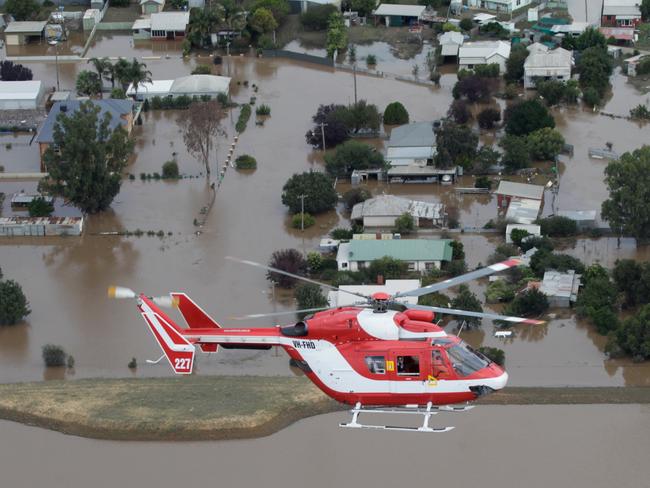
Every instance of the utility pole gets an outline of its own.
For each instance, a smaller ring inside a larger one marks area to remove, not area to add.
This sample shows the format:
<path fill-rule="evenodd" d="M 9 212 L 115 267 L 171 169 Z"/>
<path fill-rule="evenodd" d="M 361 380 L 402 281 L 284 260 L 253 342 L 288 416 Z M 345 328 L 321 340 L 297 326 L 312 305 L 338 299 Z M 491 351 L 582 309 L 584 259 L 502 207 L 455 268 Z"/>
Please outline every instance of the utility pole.
<path fill-rule="evenodd" d="M 321 127 L 322 141 L 323 151 L 324 153 L 326 149 L 325 136 L 324 127 L 328 125 L 322 122 L 321 123 Z"/>
<path fill-rule="evenodd" d="M 299 197 L 301 200 L 301 232 L 304 232 L 304 199 L 305 199 L 307 195 L 303 194 L 299 195 Z"/>
<path fill-rule="evenodd" d="M 585 0 L 585 22 L 589 22 L 588 17 L 588 4 L 587 0 Z"/>
<path fill-rule="evenodd" d="M 357 104 L 357 86 L 356 67 L 356 61 L 353 66 L 353 70 L 354 86 L 354 97 L 355 107 Z"/>

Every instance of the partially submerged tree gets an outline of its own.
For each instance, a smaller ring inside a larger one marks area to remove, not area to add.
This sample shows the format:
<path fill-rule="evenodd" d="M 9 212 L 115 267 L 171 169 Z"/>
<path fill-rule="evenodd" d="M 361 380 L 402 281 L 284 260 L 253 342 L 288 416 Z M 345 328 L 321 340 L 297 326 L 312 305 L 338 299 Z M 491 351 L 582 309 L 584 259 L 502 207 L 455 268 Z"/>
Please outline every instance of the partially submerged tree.
<path fill-rule="evenodd" d="M 108 112 L 100 120 L 99 116 L 100 108 L 91 102 L 83 102 L 74 113 L 60 113 L 54 126 L 53 143 L 44 153 L 44 161 L 50 175 L 43 183 L 44 188 L 69 200 L 86 213 L 95 213 L 106 209 L 120 190 L 122 172 L 133 150 L 133 142 L 122 125 L 111 129 L 111 116 Z"/>
<path fill-rule="evenodd" d="M 460 285 L 458 294 L 451 302 L 451 308 L 479 312 L 484 312 L 480 302 L 475 294 L 471 292 L 467 285 Z M 481 323 L 482 318 L 472 317 L 460 317 L 459 320 L 465 321 L 469 327 L 478 327 Z"/>
<path fill-rule="evenodd" d="M 355 170 L 375 168 L 382 168 L 386 165 L 383 155 L 372 146 L 356 140 L 349 140 L 337 147 L 334 153 L 325 154 L 326 171 L 333 176 L 349 176 Z"/>
<path fill-rule="evenodd" d="M 87 70 L 83 70 L 77 75 L 76 86 L 77 94 L 84 96 L 94 96 L 102 93 L 102 82 L 100 77 L 95 73 Z"/>
<path fill-rule="evenodd" d="M 505 111 L 504 117 L 506 132 L 511 135 L 522 136 L 546 127 L 555 128 L 555 122 L 553 117 L 545 106 L 537 100 L 528 100 L 510 106 Z"/>
<path fill-rule="evenodd" d="M 17 64 L 11 61 L 5 61 L 0 62 L 0 79 L 3 81 L 28 81 L 33 79 L 33 74 L 31 70 L 27 68 L 20 64 Z"/>
<path fill-rule="evenodd" d="M 26 317 L 30 312 L 29 305 L 20 285 L 16 282 L 12 280 L 3 280 L 2 271 L 0 268 L 0 326 L 15 325 Z"/>
<path fill-rule="evenodd" d="M 445 121 L 436 133 L 437 149 L 437 153 L 435 159 L 436 166 L 443 168 L 450 168 L 457 165 L 467 168 L 471 167 L 473 159 L 476 155 L 478 142 L 478 136 L 471 129 L 466 126 L 460 125 L 450 121 Z"/>
<path fill-rule="evenodd" d="M 189 110 L 184 111 L 179 121 L 183 134 L 183 139 L 189 153 L 201 161 L 204 166 L 208 179 L 211 173 L 210 164 L 210 156 L 213 149 L 217 147 L 217 138 L 226 135 L 225 131 L 222 127 L 221 122 L 225 115 L 222 105 L 215 100 L 204 102 L 196 102 L 192 104 Z"/>
<path fill-rule="evenodd" d="M 304 211 L 314 215 L 333 209 L 338 201 L 338 196 L 333 184 L 333 180 L 327 175 L 319 172 L 305 172 L 301 174 L 294 174 L 285 184 L 283 188 L 282 199 L 282 203 L 287 206 L 292 214 L 299 213 L 303 210 L 303 206 L 302 195 L 304 195 Z"/>
<path fill-rule="evenodd" d="M 293 249 L 283 249 L 273 252 L 268 265 L 271 267 L 294 274 L 303 276 L 307 269 L 307 262 L 300 251 Z M 283 288 L 291 288 L 296 284 L 297 280 L 289 276 L 268 270 L 267 275 L 267 279 L 272 282 Z"/>
<path fill-rule="evenodd" d="M 35 0 L 6 0 L 4 7 L 4 12 L 11 14 L 16 21 L 26 21 L 34 18 L 40 9 L 39 3 Z"/>
<path fill-rule="evenodd" d="M 383 120 L 384 124 L 389 125 L 400 125 L 409 123 L 409 115 L 403 104 L 397 101 L 388 104 L 384 112 L 383 116 Z"/>
<path fill-rule="evenodd" d="M 624 153 L 618 161 L 614 161 L 608 164 L 605 170 L 605 179 L 609 192 L 609 197 L 602 205 L 601 215 L 603 219 L 608 221 L 611 228 L 620 235 L 629 235 L 637 238 L 646 239 L 650 237 L 650 146 L 645 146 L 632 152 Z"/>

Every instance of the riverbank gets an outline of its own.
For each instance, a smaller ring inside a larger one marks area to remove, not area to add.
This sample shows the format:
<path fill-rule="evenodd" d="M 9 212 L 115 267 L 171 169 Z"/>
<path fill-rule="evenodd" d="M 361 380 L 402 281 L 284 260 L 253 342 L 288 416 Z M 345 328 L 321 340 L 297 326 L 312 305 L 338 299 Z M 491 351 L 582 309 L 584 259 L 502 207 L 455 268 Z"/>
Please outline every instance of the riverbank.
<path fill-rule="evenodd" d="M 74 435 L 100 439 L 154 441 L 243 439 L 267 436 L 303 418 L 347 408 L 329 399 L 304 377 L 219 376 L 193 376 L 180 378 L 98 379 L 9 384 L 0 385 L 0 418 Z M 571 404 L 650 404 L 650 387 L 528 388 L 511 388 L 483 399 L 477 403 L 494 405 Z"/>

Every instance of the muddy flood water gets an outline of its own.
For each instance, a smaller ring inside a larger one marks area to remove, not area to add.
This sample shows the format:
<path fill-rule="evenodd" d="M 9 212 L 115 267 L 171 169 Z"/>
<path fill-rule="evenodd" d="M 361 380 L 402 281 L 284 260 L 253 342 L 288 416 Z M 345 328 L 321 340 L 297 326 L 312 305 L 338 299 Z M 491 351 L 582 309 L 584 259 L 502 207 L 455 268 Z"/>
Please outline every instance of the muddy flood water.
<path fill-rule="evenodd" d="M 86 231 L 82 238 L 0 239 L 0 265 L 6 277 L 20 282 L 33 310 L 23 325 L 0 329 L 0 382 L 60 377 L 64 371 L 43 371 L 40 347 L 47 343 L 60 344 L 76 358 L 75 372 L 67 377 L 170 375 L 166 365 L 146 366 L 143 359 L 158 357 L 158 352 L 133 303 L 108 301 L 105 287 L 115 283 L 154 295 L 184 290 L 225 326 L 243 326 L 230 317 L 246 314 L 290 310 L 295 306 L 290 294 L 271 288 L 261 271 L 223 260 L 228 254 L 266 263 L 274 250 L 291 247 L 307 251 L 316 248 L 321 237 L 335 227 L 349 223 L 341 208 L 319 217 L 316 225 L 303 234 L 290 228 L 286 209 L 280 201 L 281 187 L 294 172 L 323 169 L 323 153 L 306 145 L 304 135 L 311 127 L 311 117 L 320 103 L 349 103 L 354 97 L 352 73 L 280 59 L 231 57 L 213 71 L 233 77 L 232 99 L 242 103 L 254 96 L 271 107 L 271 117 L 260 127 L 252 116 L 234 154 L 249 153 L 258 159 L 258 169 L 248 175 L 229 169 L 204 227 L 198 229 L 193 223 L 212 195 L 198 162 L 187 153 L 177 122 L 179 111 L 146 112 L 142 125 L 135 128 L 136 155 L 127 170 L 135 179 L 126 179 L 109 212 L 87 218 Z M 520 328 L 511 343 L 497 343 L 490 324 L 466 337 L 473 344 L 498 345 L 505 350 L 512 385 L 629 385 L 650 383 L 650 365 L 607 360 L 603 352 L 604 338 L 571 317 L 557 318 L 537 330 Z M 607 162 L 588 159 L 587 147 L 603 147 L 608 140 L 618 152 L 635 149 L 648 139 L 650 128 L 572 108 L 555 112 L 558 127 L 576 149 L 573 157 L 562 159 L 560 188 L 554 206 L 567 210 L 598 209 L 607 192 L 601 176 Z M 432 120 L 444 116 L 450 103 L 455 74 L 446 73 L 439 88 L 358 75 L 358 95 L 382 109 L 395 99 L 404 103 L 413 121 Z M 164 49 L 147 43 L 132 44 L 129 34 L 101 34 L 91 46 L 87 57 L 118 54 L 130 50 L 145 61 L 155 80 L 187 75 L 197 63 L 211 63 L 211 57 L 181 59 L 174 43 Z M 456 196 L 451 187 L 424 185 L 373 185 L 372 190 L 457 206 L 464 227 L 481 227 L 497 214 L 496 204 L 491 196 Z M 198 355 L 197 374 L 291 374 L 283 352 L 223 351 L 216 355 Z M 626 241 L 620 250 L 609 240 L 586 240 L 575 241 L 567 251 L 587 261 L 611 264 L 618 256 L 648 259 L 649 251 Z M 26 136 L 1 137 L 0 156 L 11 160 L 6 171 L 38 169 L 38 150 Z M 484 262 L 503 238 L 479 234 L 460 234 L 470 267 Z M 619 72 L 613 77 L 614 93 L 605 110 L 623 114 L 638 103 L 639 95 Z M 139 174 L 159 172 L 163 162 L 176 157 L 182 173 L 192 177 L 173 182 L 140 181 Z M 238 113 L 236 108 L 224 122 L 227 132 L 212 162 L 213 173 L 223 164 Z M 77 72 L 90 67 L 85 63 L 60 63 L 61 88 L 72 88 Z M 55 83 L 54 63 L 26 63 L 49 87 Z M 36 182 L 2 182 L 0 190 L 10 194 L 21 189 L 34 191 Z M 120 237 L 101 233 L 136 230 L 162 232 L 165 236 Z M 132 374 L 125 365 L 135 356 L 141 366 Z M 399 71 L 406 70 L 410 61 L 392 61 Z M 545 214 L 552 212 L 551 198 L 547 191 Z M 473 186 L 472 177 L 463 177 L 462 186 Z M 350 185 L 342 182 L 336 189 L 342 194 Z M 268 326 L 265 320 L 255 320 L 250 326 Z M 384 141 L 372 140 L 380 149 Z"/>
<path fill-rule="evenodd" d="M 127 486 L 150 487 L 217 485 L 231 487 L 249 487 L 261 484 L 268 487 L 299 487 L 328 488 L 354 486 L 444 486 L 450 488 L 476 486 L 491 488 L 567 486 L 574 488 L 635 488 L 646 486 L 650 471 L 647 461 L 650 435 L 650 407 L 646 405 L 591 405 L 587 406 L 482 406 L 463 414 L 439 415 L 433 419 L 440 425 L 455 425 L 456 429 L 446 434 L 414 434 L 337 428 L 337 423 L 348 419 L 343 412 L 303 420 L 269 437 L 253 440 L 195 443 L 123 443 L 83 439 L 3 421 L 0 425 L 0 481 L 4 487 L 23 488 L 46 485 L 73 488 Z"/>

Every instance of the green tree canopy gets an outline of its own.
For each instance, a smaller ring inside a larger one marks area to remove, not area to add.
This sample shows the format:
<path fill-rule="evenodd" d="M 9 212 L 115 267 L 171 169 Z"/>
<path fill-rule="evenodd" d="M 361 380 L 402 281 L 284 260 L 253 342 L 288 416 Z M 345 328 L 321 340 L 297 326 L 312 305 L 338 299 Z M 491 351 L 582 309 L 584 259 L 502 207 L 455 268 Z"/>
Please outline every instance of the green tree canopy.
<path fill-rule="evenodd" d="M 478 137 L 469 127 L 449 121 L 445 121 L 436 133 L 437 147 L 437 153 L 435 157 L 436 166 L 443 168 L 450 168 L 457 165 L 463 166 L 465 168 L 470 168 L 477 153 Z"/>
<path fill-rule="evenodd" d="M 388 104 L 384 112 L 383 116 L 383 120 L 384 124 L 389 125 L 401 125 L 409 123 L 409 115 L 403 104 L 396 101 Z"/>
<path fill-rule="evenodd" d="M 256 0 L 251 8 L 251 12 L 255 13 L 254 12 L 260 8 L 264 8 L 270 11 L 279 25 L 286 17 L 290 11 L 290 6 L 288 0 Z"/>
<path fill-rule="evenodd" d="M 609 78 L 613 69 L 612 61 L 605 47 L 590 47 L 583 51 L 576 65 L 576 67 L 580 75 L 579 82 L 584 91 L 589 88 L 597 91 L 600 97 L 603 97 L 609 85 Z"/>
<path fill-rule="evenodd" d="M 326 169 L 329 174 L 333 176 L 349 176 L 353 170 L 375 168 L 382 168 L 386 165 L 383 155 L 372 146 L 357 140 L 349 140 L 338 146 L 334 152 L 325 155 Z"/>
<path fill-rule="evenodd" d="M 255 31 L 259 33 L 266 33 L 270 32 L 274 30 L 278 27 L 278 24 L 270 10 L 264 7 L 259 7 L 261 8 L 256 9 L 249 21 L 251 28 Z"/>
<path fill-rule="evenodd" d="M 399 279 L 404 277 L 408 271 L 408 264 L 404 261 L 399 260 L 388 256 L 383 257 L 372 261 L 366 270 L 366 273 L 370 280 L 376 282 L 378 276 L 382 276 L 385 279 Z"/>
<path fill-rule="evenodd" d="M 521 44 L 516 44 L 511 47 L 510 55 L 506 63 L 506 70 L 505 77 L 508 82 L 518 82 L 524 77 L 524 63 L 529 54 L 528 48 Z"/>
<path fill-rule="evenodd" d="M 4 12 L 11 14 L 16 21 L 26 21 L 34 18 L 40 9 L 39 3 L 35 0 L 6 0 L 4 7 Z"/>
<path fill-rule="evenodd" d="M 565 144 L 565 139 L 558 130 L 547 127 L 531 132 L 527 137 L 527 144 L 532 158 L 539 160 L 553 160 L 562 150 Z"/>
<path fill-rule="evenodd" d="M 273 252 L 268 263 L 269 267 L 275 268 L 295 275 L 304 276 L 307 270 L 307 262 L 300 251 L 293 249 L 282 249 Z M 267 280 L 272 282 L 283 288 L 291 288 L 296 285 L 297 279 L 287 275 L 271 271 L 267 271 Z"/>
<path fill-rule="evenodd" d="M 329 19 L 327 36 L 326 41 L 326 48 L 328 57 L 333 57 L 336 52 L 345 49 L 348 44 L 347 29 L 345 25 L 343 17 L 339 11 L 331 14 Z"/>
<path fill-rule="evenodd" d="M 325 307 L 329 306 L 327 298 L 323 293 L 321 287 L 315 284 L 307 283 L 302 283 L 296 287 L 295 295 L 299 309 L 307 309 Z M 305 312 L 298 315 L 301 320 L 306 316 L 312 312 Z"/>
<path fill-rule="evenodd" d="M 620 325 L 614 334 L 614 337 L 620 348 L 636 360 L 642 361 L 650 358 L 650 305 L 645 305 L 640 311 L 632 316 L 622 321 Z"/>
<path fill-rule="evenodd" d="M 475 294 L 471 292 L 467 285 L 460 285 L 458 294 L 451 302 L 451 308 L 464 310 L 468 311 L 483 312 L 483 309 L 481 303 Z M 465 321 L 468 326 L 480 326 L 482 319 L 477 317 L 458 317 L 459 321 Z"/>
<path fill-rule="evenodd" d="M 50 176 L 43 184 L 47 189 L 68 199 L 86 213 L 95 213 L 106 209 L 120 190 L 122 172 L 133 150 L 133 143 L 129 138 L 125 129 L 120 125 L 114 129 L 110 128 L 110 114 L 106 113 L 103 118 L 99 118 L 100 108 L 91 102 L 85 102 L 80 105 L 78 110 L 71 114 L 59 114 L 54 128 L 53 145 L 60 149 L 56 152 L 51 145 L 44 153 L 44 160 Z"/>
<path fill-rule="evenodd" d="M 506 314 L 511 315 L 527 317 L 536 317 L 541 315 L 548 309 L 549 305 L 548 300 L 545 294 L 536 289 L 531 289 L 523 292 L 516 296 L 512 302 L 508 305 L 504 311 Z"/>
<path fill-rule="evenodd" d="M 576 221 L 564 216 L 552 216 L 547 218 L 539 219 L 537 223 L 540 225 L 541 234 L 545 236 L 554 237 L 567 237 L 576 235 L 578 231 Z"/>
<path fill-rule="evenodd" d="M 603 219 L 607 220 L 614 231 L 618 233 L 646 239 L 650 236 L 650 146 L 643 147 L 630 153 L 624 153 L 618 161 L 609 162 L 605 170 L 605 179 L 609 192 L 609 197 L 602 205 L 601 214 Z"/>
<path fill-rule="evenodd" d="M 508 172 L 514 172 L 517 170 L 530 166 L 530 152 L 526 138 L 512 135 L 506 135 L 498 144 L 504 149 L 504 153 L 501 159 L 501 162 L 505 167 Z"/>
<path fill-rule="evenodd" d="M 555 128 L 555 122 L 553 117 L 545 106 L 537 100 L 529 100 L 509 106 L 505 111 L 504 117 L 506 132 L 511 135 L 522 136 L 546 127 Z"/>
<path fill-rule="evenodd" d="M 301 200 L 300 195 L 305 195 L 304 202 L 304 211 L 313 214 L 318 214 L 333 209 L 338 201 L 338 197 L 333 185 L 333 180 L 328 176 L 319 172 L 305 172 L 301 174 L 294 174 L 285 184 L 283 188 L 282 199 L 282 203 L 288 207 L 291 213 L 301 213 Z"/>
<path fill-rule="evenodd" d="M 410 213 L 406 212 L 401 215 L 395 219 L 395 232 L 402 234 L 409 234 L 415 230 L 415 221 L 413 217 Z"/>
<path fill-rule="evenodd" d="M 2 280 L 2 273 L 0 269 L 0 326 L 15 325 L 26 317 L 30 312 L 29 305 L 20 285 L 16 282 L 12 280 Z"/>
<path fill-rule="evenodd" d="M 102 81 L 98 74 L 87 70 L 83 70 L 77 75 L 76 86 L 77 94 L 84 96 L 94 96 L 100 94 L 102 90 Z"/>

